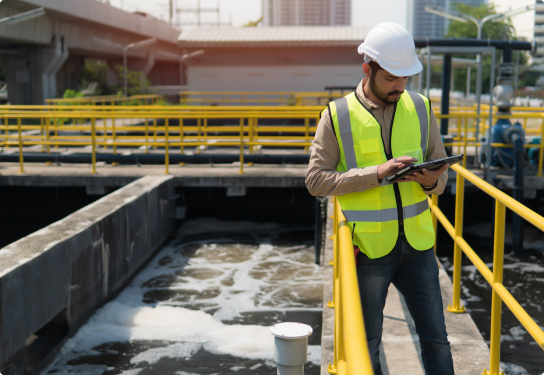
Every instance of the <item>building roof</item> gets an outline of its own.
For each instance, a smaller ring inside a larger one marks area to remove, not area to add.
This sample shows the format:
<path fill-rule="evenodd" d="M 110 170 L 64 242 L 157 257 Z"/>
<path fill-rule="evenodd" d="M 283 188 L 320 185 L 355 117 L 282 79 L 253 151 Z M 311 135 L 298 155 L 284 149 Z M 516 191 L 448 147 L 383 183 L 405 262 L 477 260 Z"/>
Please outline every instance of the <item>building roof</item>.
<path fill-rule="evenodd" d="M 179 44 L 184 47 L 227 46 L 316 46 L 338 46 L 343 45 L 356 46 L 362 42 L 370 30 L 370 27 L 330 26 L 303 26 L 301 27 L 251 27 L 229 28 L 197 28 L 183 31 L 178 38 Z"/>

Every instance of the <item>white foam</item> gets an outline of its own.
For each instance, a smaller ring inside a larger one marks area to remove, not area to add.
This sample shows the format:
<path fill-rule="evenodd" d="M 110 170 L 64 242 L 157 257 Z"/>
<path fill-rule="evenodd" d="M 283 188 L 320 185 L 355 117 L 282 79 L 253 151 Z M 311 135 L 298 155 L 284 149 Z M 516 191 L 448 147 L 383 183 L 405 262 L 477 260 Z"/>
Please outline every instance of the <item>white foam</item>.
<path fill-rule="evenodd" d="M 181 242 L 179 237 L 164 248 L 117 298 L 99 309 L 64 347 L 62 356 L 52 368 L 64 371 L 70 367 L 71 374 L 77 366 L 68 366 L 66 362 L 82 356 L 100 354 L 92 348 L 111 342 L 163 341 L 167 346 L 145 350 L 134 357 L 129 362 L 139 368 L 154 364 L 164 358 L 189 358 L 201 348 L 211 353 L 264 361 L 269 366 L 273 366 L 274 340 L 269 327 L 258 325 L 228 325 L 221 321 L 240 318 L 240 312 L 267 311 L 281 311 L 306 309 L 320 311 L 322 300 L 322 273 L 319 267 L 312 263 L 313 253 L 309 246 L 275 246 L 265 243 L 259 245 L 233 244 L 229 239 L 219 240 L 212 244 L 201 242 L 175 244 Z M 201 232 L 203 226 L 215 232 L 225 231 L 244 232 L 250 230 L 283 231 L 277 224 L 229 223 L 207 218 L 187 222 L 180 230 L 180 236 Z M 178 296 L 188 291 L 196 293 L 216 293 L 200 300 L 192 299 L 186 302 L 170 300 L 147 305 L 143 302 L 145 293 L 165 290 Z M 321 346 L 309 346 L 308 361 L 319 366 L 321 357 Z M 145 287 L 146 283 L 161 277 L 167 277 L 173 280 L 169 285 Z M 203 302 L 217 309 L 212 315 L 204 311 L 194 310 L 193 304 Z M 192 257 L 185 257 L 183 251 L 194 246 L 199 246 Z M 168 256 L 172 261 L 166 265 L 160 262 Z"/>
<path fill-rule="evenodd" d="M 142 362 L 146 362 L 149 364 L 153 364 L 157 363 L 160 359 L 165 358 L 176 358 L 191 357 L 200 347 L 200 345 L 193 345 L 185 343 L 177 343 L 163 348 L 156 348 L 150 349 L 139 354 L 131 359 L 130 362 L 134 364 L 138 364 Z"/>

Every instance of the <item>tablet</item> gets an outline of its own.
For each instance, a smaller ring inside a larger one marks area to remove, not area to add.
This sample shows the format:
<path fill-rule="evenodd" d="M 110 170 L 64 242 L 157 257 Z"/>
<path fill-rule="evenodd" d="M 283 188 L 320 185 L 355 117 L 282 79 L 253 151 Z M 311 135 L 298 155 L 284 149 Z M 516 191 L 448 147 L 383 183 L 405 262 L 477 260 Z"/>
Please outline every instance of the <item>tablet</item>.
<path fill-rule="evenodd" d="M 459 154 L 461 155 L 457 155 L 441 159 L 434 160 L 415 165 L 412 165 L 402 170 L 391 176 L 386 177 L 386 180 L 390 183 L 396 182 L 406 176 L 422 170 L 423 169 L 431 170 L 438 169 L 446 163 L 452 165 L 460 162 L 464 159 L 464 154 Z"/>

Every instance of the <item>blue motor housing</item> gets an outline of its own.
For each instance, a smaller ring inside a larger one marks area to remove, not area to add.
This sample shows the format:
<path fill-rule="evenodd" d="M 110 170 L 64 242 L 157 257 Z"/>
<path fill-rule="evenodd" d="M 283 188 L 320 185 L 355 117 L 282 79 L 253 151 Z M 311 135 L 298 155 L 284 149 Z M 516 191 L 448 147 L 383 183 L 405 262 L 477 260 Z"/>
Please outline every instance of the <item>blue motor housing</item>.
<path fill-rule="evenodd" d="M 539 154 L 539 148 L 529 148 L 528 151 L 528 156 L 531 163 L 532 164 L 538 164 Z M 530 144 L 535 144 L 540 145 L 541 143 L 541 137 L 536 137 L 531 140 Z"/>
<path fill-rule="evenodd" d="M 512 125 L 509 119 L 498 119 L 492 129 L 492 136 L 491 143 L 510 143 L 510 141 L 505 139 L 505 134 L 511 126 L 518 127 L 523 130 L 522 125 L 518 122 Z M 491 166 L 500 166 L 504 164 L 505 167 L 513 167 L 513 149 L 509 148 L 500 148 L 500 153 L 501 151 L 502 155 L 499 159 L 499 148 L 493 148 L 492 155 Z"/>

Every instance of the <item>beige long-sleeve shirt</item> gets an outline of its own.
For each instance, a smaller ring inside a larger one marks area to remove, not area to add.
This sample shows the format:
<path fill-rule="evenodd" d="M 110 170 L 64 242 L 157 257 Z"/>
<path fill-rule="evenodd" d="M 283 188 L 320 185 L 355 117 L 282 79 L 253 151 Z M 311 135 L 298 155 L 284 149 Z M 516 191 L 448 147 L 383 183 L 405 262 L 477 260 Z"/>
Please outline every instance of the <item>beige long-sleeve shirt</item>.
<path fill-rule="evenodd" d="M 378 166 L 351 169 L 346 172 L 336 171 L 340 156 L 339 146 L 334 132 L 334 128 L 327 108 L 323 113 L 317 128 L 305 183 L 310 193 L 315 196 L 338 196 L 354 192 L 361 192 L 379 185 L 377 170 Z M 382 107 L 370 101 L 364 94 L 363 85 L 367 82 L 364 78 L 359 84 L 356 90 L 356 94 L 365 107 L 372 113 L 380 125 L 383 141 L 386 148 L 385 153 L 389 153 L 389 141 L 395 104 L 390 104 Z M 431 109 L 430 114 L 430 128 L 426 161 L 439 159 L 447 156 L 443 145 L 436 118 Z M 437 186 L 431 190 L 422 190 L 429 195 L 434 194 L 438 195 L 443 193 L 447 180 L 447 171 L 438 177 Z"/>

